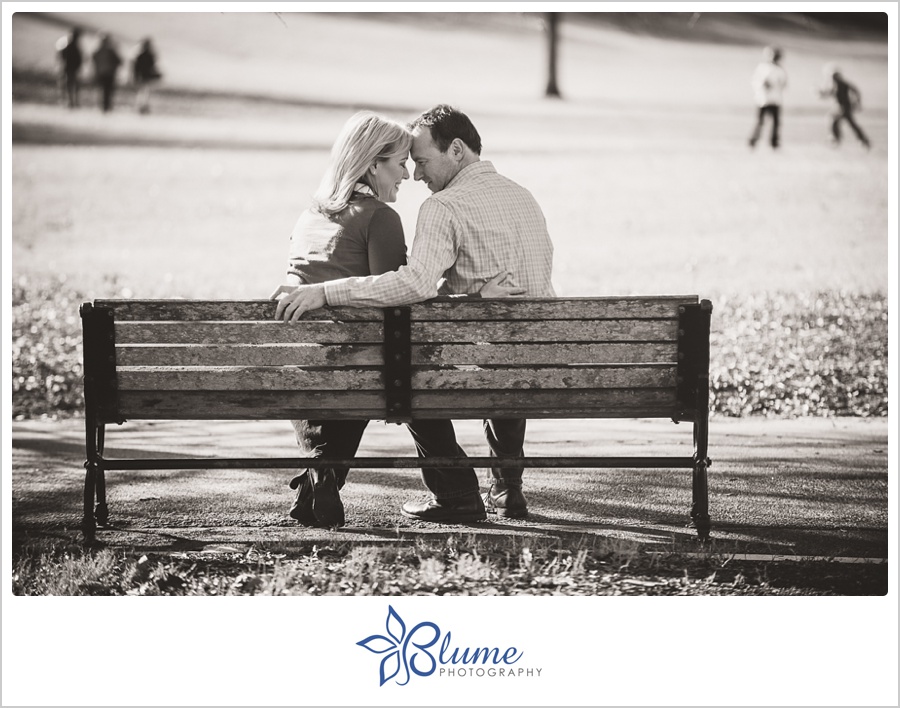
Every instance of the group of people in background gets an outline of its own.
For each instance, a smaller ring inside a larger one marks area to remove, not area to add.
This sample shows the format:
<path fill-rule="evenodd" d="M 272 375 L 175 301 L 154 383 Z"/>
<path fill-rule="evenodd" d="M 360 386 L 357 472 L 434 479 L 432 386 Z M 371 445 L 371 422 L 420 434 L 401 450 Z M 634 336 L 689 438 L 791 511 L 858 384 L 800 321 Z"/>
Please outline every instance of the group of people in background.
<path fill-rule="evenodd" d="M 781 64 L 783 53 L 781 49 L 767 46 L 763 51 L 763 59 L 756 68 L 751 79 L 756 106 L 756 119 L 748 143 L 753 149 L 762 136 L 766 121 L 770 122 L 769 143 L 773 149 L 779 148 L 781 141 L 781 115 L 784 93 L 788 82 L 787 73 Z M 837 65 L 827 64 L 823 70 L 825 82 L 819 92 L 820 97 L 835 99 L 829 114 L 831 142 L 838 146 L 842 139 L 842 124 L 846 123 L 866 149 L 870 147 L 870 141 L 853 115 L 861 109 L 861 94 L 855 86 L 846 80 Z M 80 28 L 73 28 L 71 32 L 58 40 L 56 47 L 60 70 L 60 84 L 63 102 L 73 109 L 80 105 L 80 92 L 85 56 L 80 44 L 82 34 Z M 104 113 L 113 110 L 119 68 L 124 62 L 109 34 L 100 34 L 99 45 L 90 56 L 93 67 L 93 79 L 99 92 L 99 105 Z M 157 66 L 155 53 L 151 40 L 145 37 L 136 49 L 132 63 L 131 79 L 135 92 L 135 109 L 142 114 L 150 113 L 151 88 L 162 76 Z"/>
<path fill-rule="evenodd" d="M 60 84 L 63 102 L 71 108 L 80 107 L 80 92 L 87 56 L 81 45 L 82 31 L 78 28 L 73 28 L 70 33 L 60 38 L 56 45 L 60 76 Z M 99 93 L 99 106 L 104 113 L 113 110 L 119 70 L 124 62 L 110 34 L 100 34 L 98 47 L 90 54 L 93 80 Z M 145 114 L 150 111 L 151 86 L 162 77 L 156 63 L 156 56 L 151 40 L 145 37 L 136 49 L 132 64 L 131 78 L 135 91 L 135 106 L 139 113 Z"/>
<path fill-rule="evenodd" d="M 777 149 L 780 144 L 781 111 L 784 92 L 787 86 L 787 73 L 781 65 L 782 51 L 775 47 L 766 47 L 763 51 L 763 60 L 756 68 L 751 79 L 757 108 L 756 121 L 748 143 L 752 149 L 760 139 L 767 117 L 771 123 L 770 142 L 772 148 Z M 819 94 L 821 98 L 832 98 L 836 101 L 829 114 L 832 144 L 839 145 L 842 139 L 841 124 L 846 122 L 863 145 L 868 149 L 871 143 L 854 118 L 854 113 L 861 109 L 861 95 L 858 89 L 846 80 L 837 65 L 828 64 L 823 68 L 824 82 Z"/>

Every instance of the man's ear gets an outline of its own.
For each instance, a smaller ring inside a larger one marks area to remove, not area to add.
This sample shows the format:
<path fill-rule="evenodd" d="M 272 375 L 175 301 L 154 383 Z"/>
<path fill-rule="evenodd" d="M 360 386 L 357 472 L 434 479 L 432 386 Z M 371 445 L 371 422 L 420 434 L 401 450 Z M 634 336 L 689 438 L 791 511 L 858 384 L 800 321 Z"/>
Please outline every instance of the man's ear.
<path fill-rule="evenodd" d="M 449 150 L 452 157 L 456 159 L 460 159 L 464 156 L 465 152 L 465 146 L 463 142 L 460 138 L 456 138 L 451 142 Z"/>

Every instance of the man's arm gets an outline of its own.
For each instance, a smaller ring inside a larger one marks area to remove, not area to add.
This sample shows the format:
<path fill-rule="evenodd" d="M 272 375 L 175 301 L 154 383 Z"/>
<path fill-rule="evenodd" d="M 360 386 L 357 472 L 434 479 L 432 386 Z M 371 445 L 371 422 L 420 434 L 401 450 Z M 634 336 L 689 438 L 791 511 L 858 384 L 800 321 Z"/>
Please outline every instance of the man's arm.
<path fill-rule="evenodd" d="M 408 264 L 395 271 L 378 276 L 345 279 L 327 282 L 325 289 L 328 304 L 332 305 L 381 307 L 413 304 L 437 296 L 437 283 L 447 269 L 456 262 L 459 246 L 454 216 L 444 205 L 435 199 L 428 199 L 421 206 L 417 220 L 416 231 Z"/>
<path fill-rule="evenodd" d="M 437 296 L 437 283 L 447 269 L 455 263 L 459 247 L 453 216 L 445 206 L 436 200 L 428 199 L 422 204 L 417 222 L 416 234 L 408 264 L 395 271 L 376 276 L 358 277 L 329 281 L 323 284 L 301 286 L 281 298 L 276 309 L 276 319 L 296 322 L 304 312 L 327 305 L 366 307 L 383 307 L 414 304 Z M 285 290 L 279 288 L 271 297 L 275 297 Z"/>

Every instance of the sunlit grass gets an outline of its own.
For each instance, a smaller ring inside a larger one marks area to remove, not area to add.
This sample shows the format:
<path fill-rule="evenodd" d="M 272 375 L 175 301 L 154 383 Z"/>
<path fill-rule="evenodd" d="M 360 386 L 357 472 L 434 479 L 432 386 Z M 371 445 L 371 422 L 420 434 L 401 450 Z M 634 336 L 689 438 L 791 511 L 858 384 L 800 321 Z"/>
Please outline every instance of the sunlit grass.
<path fill-rule="evenodd" d="M 175 595 L 206 596 L 341 595 L 345 596 L 440 595 L 741 595 L 882 594 L 886 591 L 886 566 L 843 567 L 838 564 L 807 563 L 767 564 L 738 562 L 712 548 L 707 553 L 687 554 L 676 551 L 648 554 L 634 542 L 614 538 L 583 541 L 571 549 L 557 542 L 517 539 L 500 541 L 453 535 L 445 540 L 423 540 L 401 545 L 364 545 L 340 544 L 302 548 L 259 547 L 246 553 L 143 555 L 105 549 L 95 551 L 47 549 L 47 544 L 38 542 L 17 550 L 13 571 L 13 593 L 20 595 Z"/>

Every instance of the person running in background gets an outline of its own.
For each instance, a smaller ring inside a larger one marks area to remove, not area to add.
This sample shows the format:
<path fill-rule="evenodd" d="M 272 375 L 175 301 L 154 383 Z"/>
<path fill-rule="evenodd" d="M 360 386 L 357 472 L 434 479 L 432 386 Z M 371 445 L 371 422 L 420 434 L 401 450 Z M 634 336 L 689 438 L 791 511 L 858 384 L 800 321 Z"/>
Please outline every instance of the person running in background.
<path fill-rule="evenodd" d="M 100 47 L 93 53 L 94 77 L 101 91 L 101 107 L 104 113 L 112 110 L 117 71 L 122 61 L 113 44 L 110 36 L 104 33 L 101 37 Z"/>
<path fill-rule="evenodd" d="M 855 86 L 844 79 L 838 67 L 832 64 L 827 64 L 823 70 L 828 85 L 820 91 L 820 97 L 825 98 L 833 97 L 837 103 L 829 114 L 831 121 L 832 144 L 839 145 L 841 141 L 841 122 L 845 120 L 865 147 L 870 149 L 870 142 L 861 128 L 856 122 L 853 115 L 854 111 L 861 111 L 861 94 Z"/>
<path fill-rule="evenodd" d="M 56 47 L 60 68 L 60 86 L 63 102 L 67 104 L 70 109 L 79 107 L 80 72 L 83 62 L 83 56 L 80 44 L 81 29 L 73 28 L 69 35 L 65 35 L 57 41 Z"/>
<path fill-rule="evenodd" d="M 763 60 L 757 67 L 751 79 L 757 106 L 757 121 L 748 143 L 752 149 L 759 140 L 763 128 L 763 124 L 767 115 L 771 116 L 772 125 L 770 142 L 773 149 L 777 149 L 780 144 L 780 118 L 784 90 L 787 84 L 787 74 L 780 64 L 782 53 L 780 49 L 772 47 L 766 47 L 763 52 Z"/>
<path fill-rule="evenodd" d="M 162 76 L 156 65 L 156 56 L 150 39 L 146 38 L 141 43 L 140 50 L 133 63 L 133 79 L 136 91 L 136 106 L 139 113 L 146 114 L 150 112 L 150 102 L 151 88 L 154 82 L 158 81 Z"/>

